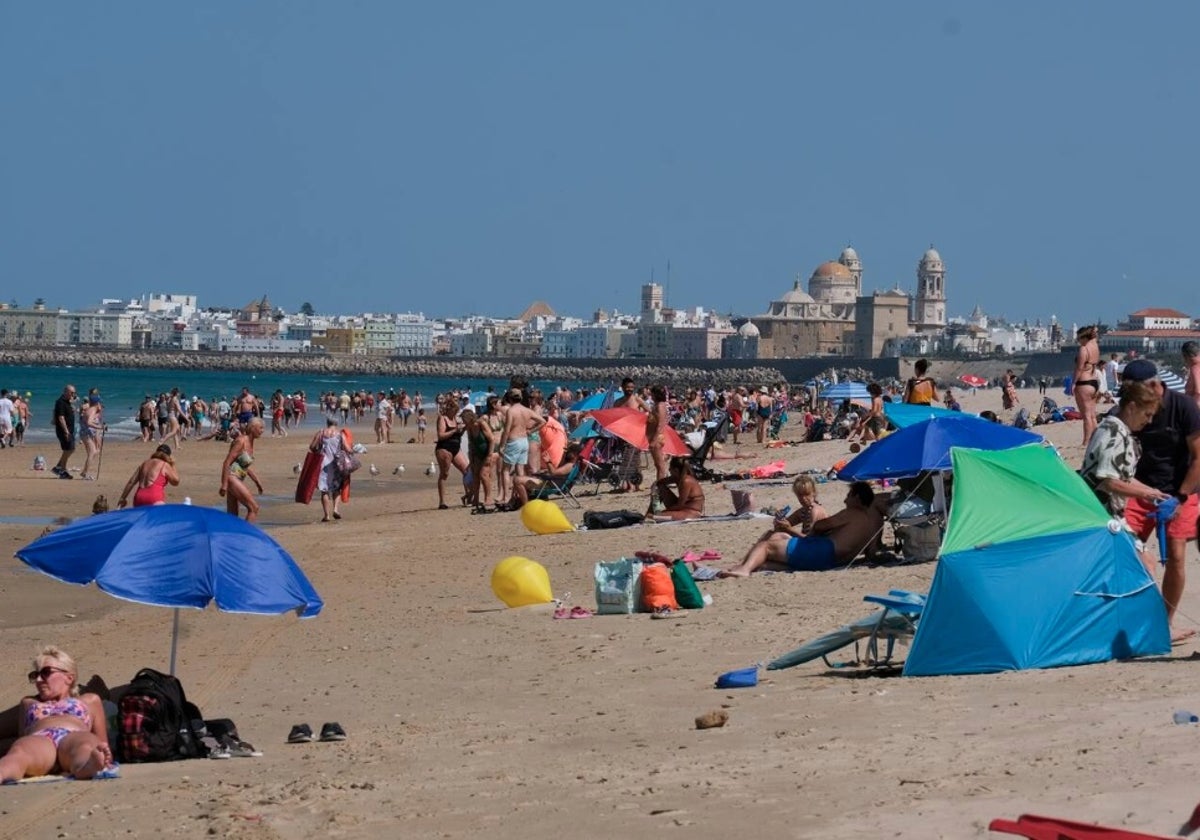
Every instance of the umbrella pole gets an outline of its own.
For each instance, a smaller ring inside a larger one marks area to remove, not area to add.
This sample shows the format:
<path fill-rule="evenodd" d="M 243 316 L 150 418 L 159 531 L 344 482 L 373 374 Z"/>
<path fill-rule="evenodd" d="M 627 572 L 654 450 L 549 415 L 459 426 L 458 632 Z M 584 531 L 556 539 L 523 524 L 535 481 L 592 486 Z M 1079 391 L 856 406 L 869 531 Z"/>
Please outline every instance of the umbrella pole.
<path fill-rule="evenodd" d="M 174 609 L 173 627 L 170 653 L 169 674 L 175 676 L 176 664 L 177 640 L 178 640 L 180 612 L 179 608 Z"/>

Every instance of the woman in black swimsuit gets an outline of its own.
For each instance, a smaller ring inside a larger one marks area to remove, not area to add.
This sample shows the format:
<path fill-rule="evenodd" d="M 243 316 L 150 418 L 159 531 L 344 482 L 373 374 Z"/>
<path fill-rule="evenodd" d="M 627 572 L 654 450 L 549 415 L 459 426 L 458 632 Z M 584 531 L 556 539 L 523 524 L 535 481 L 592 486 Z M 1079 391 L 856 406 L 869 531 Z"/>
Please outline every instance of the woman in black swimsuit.
<path fill-rule="evenodd" d="M 1083 445 L 1085 450 L 1097 425 L 1096 409 L 1100 391 L 1099 372 L 1102 368 L 1098 343 L 1098 331 L 1096 325 L 1083 326 L 1077 330 L 1077 341 L 1079 345 L 1073 373 L 1073 394 L 1083 421 Z"/>
<path fill-rule="evenodd" d="M 435 457 L 439 471 L 437 484 L 439 503 L 439 509 L 448 509 L 445 499 L 445 485 L 452 464 L 465 476 L 468 465 L 467 458 L 461 451 L 461 440 L 464 429 L 462 422 L 458 418 L 458 403 L 456 398 L 448 395 L 441 404 L 437 422 Z"/>

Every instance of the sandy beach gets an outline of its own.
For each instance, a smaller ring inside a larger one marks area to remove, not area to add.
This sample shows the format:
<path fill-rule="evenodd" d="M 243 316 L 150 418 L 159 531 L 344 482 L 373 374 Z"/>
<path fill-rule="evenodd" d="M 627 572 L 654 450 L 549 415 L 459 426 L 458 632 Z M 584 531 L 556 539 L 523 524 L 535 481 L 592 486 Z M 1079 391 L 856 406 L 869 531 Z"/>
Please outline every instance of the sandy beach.
<path fill-rule="evenodd" d="M 905 678 L 812 664 L 764 674 L 755 689 L 715 690 L 716 675 L 769 659 L 871 610 L 862 597 L 894 588 L 926 591 L 936 564 L 852 568 L 828 573 L 773 574 L 699 584 L 715 603 L 670 622 L 642 614 L 555 621 L 546 607 L 506 610 L 490 592 L 490 569 L 509 554 L 530 557 L 547 567 L 556 597 L 593 608 L 592 564 L 647 549 L 678 557 L 689 549 L 718 549 L 731 566 L 765 527 L 762 519 L 534 536 L 515 514 L 471 515 L 467 507 L 438 511 L 435 478 L 425 477 L 433 443 L 375 446 L 368 421 L 353 427 L 381 474 L 357 473 L 343 521 L 320 524 L 320 506 L 293 504 L 294 471 L 316 426 L 258 442 L 256 466 L 267 488 L 261 522 L 301 563 L 327 605 L 313 620 L 188 612 L 183 619 L 177 674 L 207 717 L 231 717 L 262 758 L 122 766 L 119 780 L 0 787 L 0 838 L 110 836 L 551 838 L 632 836 L 858 838 L 987 838 L 990 818 L 1038 812 L 1164 834 L 1174 834 L 1200 797 L 1189 771 L 1200 727 L 1173 725 L 1174 709 L 1200 710 L 1194 643 L 1157 659 L 984 676 Z M 46 517 L 86 515 L 99 492 L 114 506 L 126 479 L 151 446 L 108 439 L 98 482 L 64 481 L 30 469 L 35 454 L 56 455 L 44 444 L 0 452 L 6 518 L 30 517 L 30 523 L 0 525 L 0 642 L 7 658 L 0 675 L 0 706 L 24 696 L 30 657 L 45 643 L 58 644 L 79 659 L 82 679 L 95 672 L 115 686 L 143 667 L 167 668 L 172 613 L 50 580 L 10 556 L 44 530 Z M 224 443 L 187 441 L 176 455 L 183 482 L 168 498 L 215 506 Z M 849 454 L 844 440 L 763 450 L 748 435 L 729 469 L 786 459 L 788 470 L 825 469 Z M 339 721 L 350 737 L 343 743 L 285 744 L 292 724 Z M 1079 421 L 1038 427 L 1074 467 L 1081 461 Z M 581 496 L 585 510 L 645 509 L 648 494 Z M 1200 584 L 1192 583 L 1181 607 L 1180 626 L 1195 626 L 1200 615 Z M 790 488 L 783 484 L 755 488 L 757 506 L 787 504 Z M 999 409 L 998 389 L 960 396 L 966 410 Z M 730 714 L 725 728 L 697 731 L 693 718 L 719 708 Z M 706 485 L 708 513 L 731 511 L 728 489 Z M 837 509 L 842 495 L 837 483 L 821 486 L 822 501 Z M 1033 411 L 1041 398 L 1031 389 L 1020 394 Z M 802 429 L 793 419 L 784 436 L 796 439 Z M 397 442 L 416 433 L 397 428 Z"/>

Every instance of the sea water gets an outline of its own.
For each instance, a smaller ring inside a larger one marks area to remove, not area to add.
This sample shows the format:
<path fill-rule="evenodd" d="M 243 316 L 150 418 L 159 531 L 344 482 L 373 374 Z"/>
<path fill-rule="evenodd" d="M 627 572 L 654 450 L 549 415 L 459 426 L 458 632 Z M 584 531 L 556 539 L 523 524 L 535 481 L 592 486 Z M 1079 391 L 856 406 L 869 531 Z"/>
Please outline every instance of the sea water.
<path fill-rule="evenodd" d="M 371 393 L 403 389 L 410 395 L 421 394 L 424 406 L 432 405 L 436 394 L 451 391 L 484 391 L 490 386 L 498 393 L 503 393 L 508 381 L 467 377 L 455 378 L 394 377 L 353 374 L 343 376 L 327 374 L 155 369 L 137 369 L 0 365 L 0 387 L 30 395 L 31 418 L 25 439 L 35 441 L 53 439 L 52 411 L 54 402 L 68 383 L 75 385 L 81 399 L 75 404 L 79 408 L 91 388 L 97 388 L 101 394 L 108 434 L 117 439 L 136 437 L 140 432 L 135 413 L 147 394 L 154 397 L 176 388 L 188 398 L 198 396 L 207 401 L 223 397 L 231 402 L 245 386 L 268 404 L 276 388 L 286 393 L 305 392 L 311 416 L 316 398 L 321 393 L 364 390 Z M 596 388 L 596 383 L 584 383 L 537 381 L 533 385 L 550 394 L 557 386 Z M 604 381 L 598 387 L 608 387 L 611 383 Z"/>

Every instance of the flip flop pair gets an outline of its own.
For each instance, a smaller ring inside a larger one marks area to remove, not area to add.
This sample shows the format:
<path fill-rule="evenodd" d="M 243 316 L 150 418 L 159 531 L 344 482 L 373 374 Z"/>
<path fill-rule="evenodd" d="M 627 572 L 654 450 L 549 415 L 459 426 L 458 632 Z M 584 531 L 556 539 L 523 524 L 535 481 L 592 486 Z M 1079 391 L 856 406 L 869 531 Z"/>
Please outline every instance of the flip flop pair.
<path fill-rule="evenodd" d="M 722 553 L 714 549 L 706 549 L 701 552 L 690 551 L 685 553 L 682 558 L 685 562 L 694 565 L 700 562 L 707 561 L 717 560 L 722 558 Z"/>
<path fill-rule="evenodd" d="M 569 609 L 561 607 L 556 610 L 552 616 L 556 619 L 579 619 L 592 617 L 593 613 L 589 610 L 581 606 L 576 606 Z"/>

